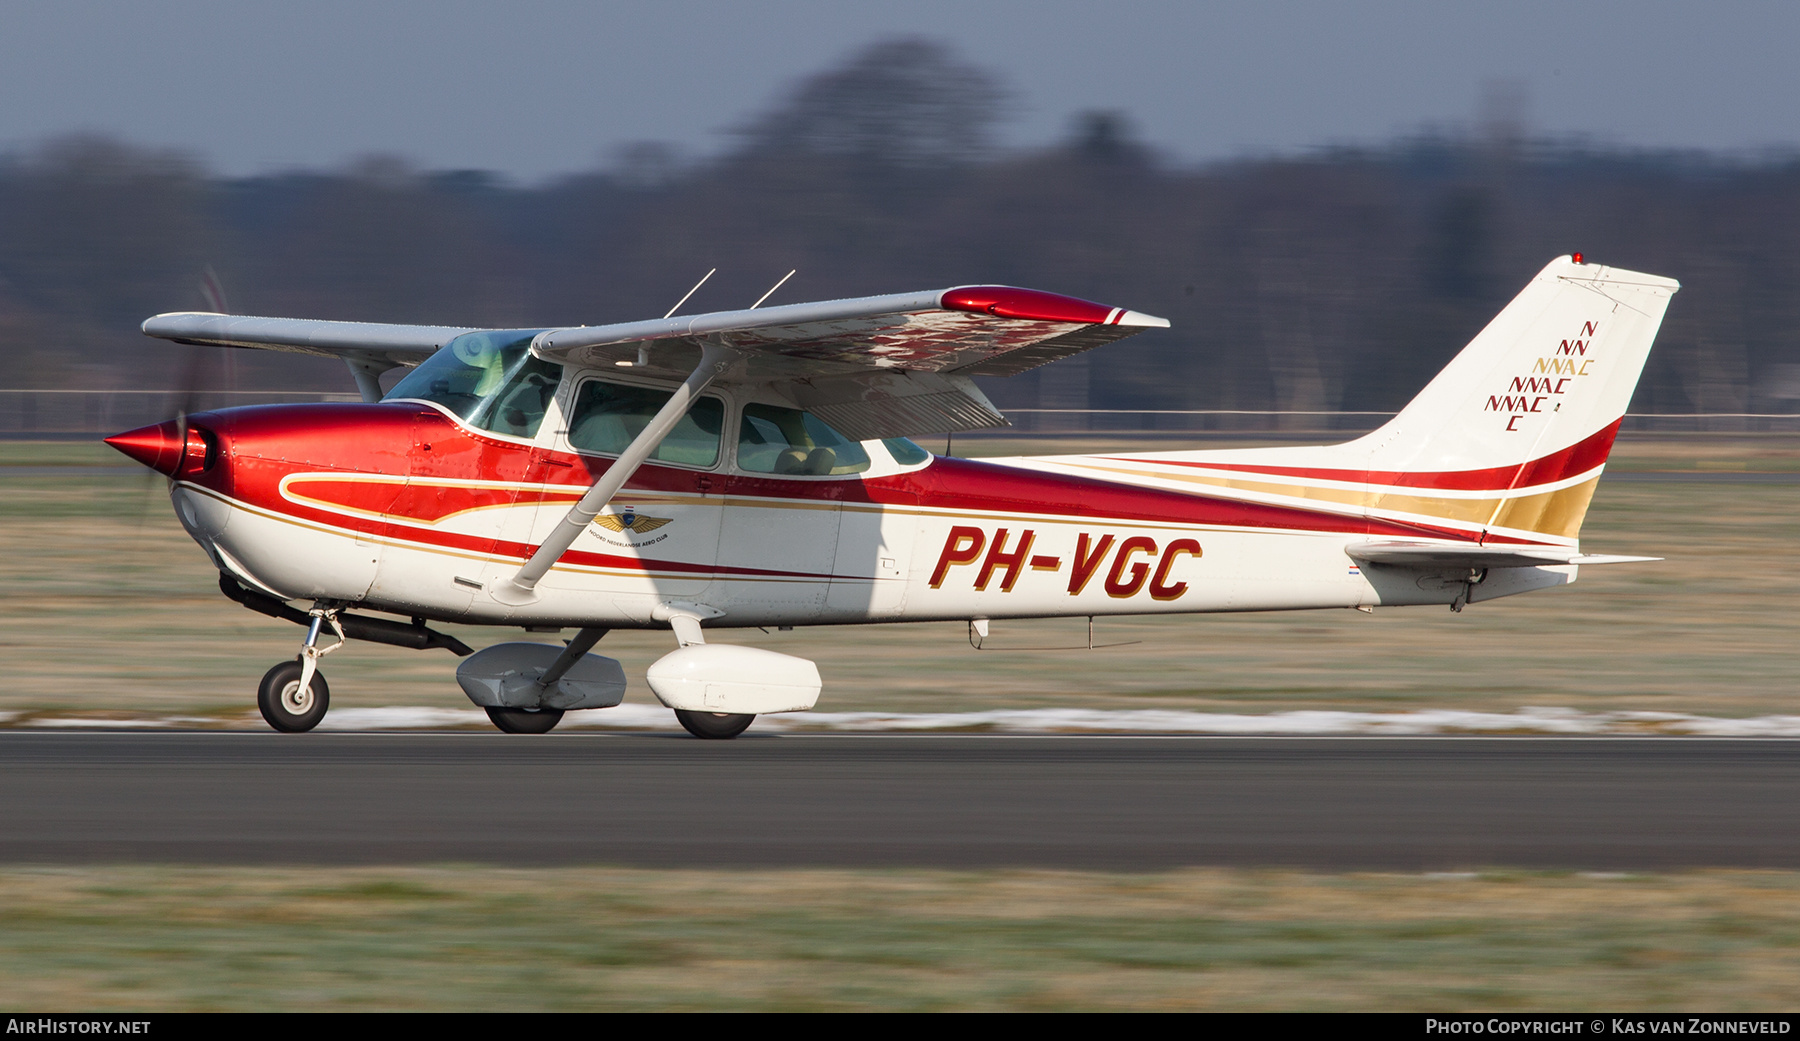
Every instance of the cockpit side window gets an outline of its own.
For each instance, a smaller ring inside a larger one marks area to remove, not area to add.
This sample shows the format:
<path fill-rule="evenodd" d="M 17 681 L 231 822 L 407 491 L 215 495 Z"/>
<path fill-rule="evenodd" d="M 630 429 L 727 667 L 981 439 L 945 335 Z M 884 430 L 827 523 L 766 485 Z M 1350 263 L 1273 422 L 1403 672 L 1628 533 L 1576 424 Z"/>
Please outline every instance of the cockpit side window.
<path fill-rule="evenodd" d="M 737 450 L 738 467 L 746 472 L 801 476 L 843 475 L 863 472 L 870 468 L 871 460 L 860 444 L 846 439 L 817 417 L 804 411 L 766 404 L 749 404 L 744 407 Z"/>
<path fill-rule="evenodd" d="M 571 445 L 580 452 L 621 455 L 672 395 L 670 391 L 590 380 L 581 385 L 571 414 L 568 435 Z M 686 466 L 712 467 L 718 460 L 724 416 L 724 403 L 716 397 L 701 396 L 648 458 Z"/>
<path fill-rule="evenodd" d="M 506 330 L 467 333 L 452 340 L 401 380 L 382 400 L 425 400 L 440 404 L 477 428 L 515 437 L 535 438 L 562 376 L 562 366 L 533 357 L 528 349 L 536 331 Z"/>

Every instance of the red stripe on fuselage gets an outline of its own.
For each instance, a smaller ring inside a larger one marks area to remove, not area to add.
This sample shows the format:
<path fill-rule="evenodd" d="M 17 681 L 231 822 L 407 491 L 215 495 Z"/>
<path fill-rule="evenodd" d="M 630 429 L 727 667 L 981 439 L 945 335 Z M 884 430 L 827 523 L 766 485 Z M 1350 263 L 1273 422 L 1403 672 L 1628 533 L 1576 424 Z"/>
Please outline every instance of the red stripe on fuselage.
<path fill-rule="evenodd" d="M 1151 488 L 1084 477 L 1052 474 L 961 458 L 937 458 L 927 469 L 899 476 L 910 480 L 921 507 L 945 510 L 963 510 L 1156 523 L 1177 526 L 1225 527 L 1421 537 L 1475 539 L 1473 533 L 1424 524 L 1249 502 L 1202 494 Z M 865 482 L 880 498 L 880 489 L 898 477 Z"/>
<path fill-rule="evenodd" d="M 550 503 L 570 506 L 580 498 L 581 488 L 562 489 L 473 486 L 408 482 L 402 478 L 363 480 L 325 476 L 302 476 L 287 482 L 288 495 L 364 513 L 377 513 L 408 520 L 436 524 L 454 515 L 493 507 Z"/>
<path fill-rule="evenodd" d="M 1418 472 L 1373 471 L 1188 461 L 1171 459 L 1115 456 L 1103 457 L 1119 461 L 1153 465 L 1162 465 L 1389 486 L 1500 492 L 1556 482 L 1585 473 L 1606 462 L 1623 417 L 1577 444 L 1526 463 L 1466 471 Z"/>
<path fill-rule="evenodd" d="M 260 509 L 379 537 L 524 559 L 534 547 L 416 527 L 467 509 L 574 500 L 613 460 L 546 451 L 468 430 L 425 405 L 372 404 L 262 406 L 194 415 L 192 422 L 220 434 L 227 446 L 219 466 L 191 481 Z M 703 472 L 651 463 L 641 468 L 626 486 L 633 491 L 748 499 L 832 501 L 950 512 L 978 512 L 1192 527 L 1225 527 L 1475 541 L 1471 531 L 1336 512 L 1245 502 L 1218 496 L 1144 487 L 1095 478 L 1053 474 L 974 460 L 939 457 L 921 470 L 880 478 L 794 479 Z M 803 577 L 795 573 L 604 554 L 570 553 L 568 561 L 602 567 Z M 355 516 L 291 501 L 281 494 L 280 481 L 291 474 L 325 471 L 386 477 L 386 481 L 306 479 L 297 493 L 386 517 Z M 457 481 L 492 481 L 519 486 L 495 488 L 455 487 Z M 1528 539 L 1490 537 L 1488 541 L 1531 543 Z M 319 493 L 338 488 L 345 498 Z"/>

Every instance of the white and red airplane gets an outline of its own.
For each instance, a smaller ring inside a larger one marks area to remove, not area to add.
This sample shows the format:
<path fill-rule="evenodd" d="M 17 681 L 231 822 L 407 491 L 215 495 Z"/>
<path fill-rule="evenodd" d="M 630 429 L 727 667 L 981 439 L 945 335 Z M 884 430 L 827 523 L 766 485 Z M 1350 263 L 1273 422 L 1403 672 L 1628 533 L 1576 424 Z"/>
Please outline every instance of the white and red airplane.
<path fill-rule="evenodd" d="M 350 638 L 471 653 L 428 621 L 579 631 L 565 646 L 505 642 L 469 656 L 456 671 L 461 688 L 507 733 L 544 733 L 568 711 L 618 705 L 627 685 L 620 663 L 588 652 L 609 629 L 671 629 L 678 647 L 647 670 L 650 689 L 697 737 L 732 738 L 757 714 L 811 709 L 822 686 L 812 661 L 705 638 L 729 628 L 966 619 L 977 633 L 1000 618 L 1464 604 L 1570 583 L 1581 564 L 1653 559 L 1582 554 L 1578 531 L 1676 281 L 1587 263 L 1578 254 L 1553 260 L 1399 415 L 1367 436 L 1332 446 L 984 459 L 933 457 L 905 435 L 988 428 L 1006 421 L 969 377 L 1012 375 L 1168 322 L 1068 297 L 1009 287 L 972 287 L 564 329 L 466 329 L 176 313 L 146 320 L 146 334 L 185 343 L 295 351 L 343 358 L 367 403 L 264 406 L 204 412 L 110 437 L 107 443 L 169 477 L 179 519 L 216 565 L 227 597 L 307 627 L 301 653 L 267 672 L 257 698 L 276 730 L 308 731 L 326 714 L 329 693 L 317 661 Z M 402 365 L 414 368 L 383 396 L 375 377 Z"/>

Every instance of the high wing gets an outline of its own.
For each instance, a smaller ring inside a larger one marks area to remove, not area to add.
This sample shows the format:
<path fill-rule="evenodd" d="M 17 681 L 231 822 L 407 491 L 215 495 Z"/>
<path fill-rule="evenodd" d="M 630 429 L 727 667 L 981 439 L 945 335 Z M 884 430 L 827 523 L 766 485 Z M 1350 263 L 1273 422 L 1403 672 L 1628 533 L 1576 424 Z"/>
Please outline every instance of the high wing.
<path fill-rule="evenodd" d="M 1348 545 L 1345 551 L 1351 558 L 1363 563 L 1427 570 L 1468 568 L 1472 569 L 1647 562 L 1663 559 L 1653 557 L 1583 554 L 1574 548 L 1536 545 L 1524 546 L 1445 542 L 1372 541 Z"/>
<path fill-rule="evenodd" d="M 685 375 L 698 355 L 693 345 L 709 341 L 743 353 L 747 362 L 726 381 L 767 384 L 854 440 L 1001 426 L 1006 420 L 969 377 L 977 375 L 1007 376 L 1153 328 L 1169 326 L 1167 320 L 1065 296 L 1012 287 L 966 286 L 943 290 L 789 305 L 615 325 L 552 330 L 539 338 L 535 348 L 543 357 L 599 367 L 632 361 L 643 348 L 651 365 L 673 376 Z"/>
<path fill-rule="evenodd" d="M 456 336 L 476 330 L 464 328 L 239 316 L 202 312 L 160 314 L 143 322 L 142 331 L 147 335 L 187 344 L 262 349 L 340 358 L 346 363 L 365 401 L 378 401 L 382 396 L 378 375 L 393 368 L 415 366 Z"/>
<path fill-rule="evenodd" d="M 404 325 L 241 316 L 199 312 L 184 312 L 157 315 L 143 322 L 142 330 L 146 335 L 188 344 L 266 349 L 328 357 L 356 356 L 393 363 L 388 367 L 416 365 L 448 341 L 473 328 Z"/>
<path fill-rule="evenodd" d="M 969 377 L 1008 376 L 1169 323 L 1164 319 L 1061 295 L 1011 287 L 965 286 L 942 290 L 788 305 L 619 324 L 551 329 L 536 334 L 533 352 L 549 360 L 603 368 L 626 363 L 645 374 L 680 379 L 692 371 L 704 343 L 731 348 L 744 359 L 722 381 L 760 384 L 815 413 L 850 438 L 860 439 L 1004 426 L 1005 419 Z M 155 316 L 144 323 L 145 334 L 180 342 L 284 350 L 341 357 L 358 373 L 415 364 L 466 329 L 178 313 Z"/>
<path fill-rule="evenodd" d="M 1167 320 L 1056 294 L 1009 287 L 967 286 L 951 289 L 780 306 L 611 325 L 547 331 L 537 344 L 541 355 L 601 366 L 631 357 L 640 345 L 711 340 L 754 355 L 752 379 L 805 378 L 880 369 L 1007 376 L 1155 327 L 1168 327 Z"/>

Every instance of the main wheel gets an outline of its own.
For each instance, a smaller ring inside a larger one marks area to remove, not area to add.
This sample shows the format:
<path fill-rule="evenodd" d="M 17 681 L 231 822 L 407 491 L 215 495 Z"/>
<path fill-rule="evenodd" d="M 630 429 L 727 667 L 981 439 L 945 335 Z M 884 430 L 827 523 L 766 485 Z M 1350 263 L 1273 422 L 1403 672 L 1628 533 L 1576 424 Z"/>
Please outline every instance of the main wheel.
<path fill-rule="evenodd" d="M 684 729 L 697 738 L 722 740 L 734 738 L 743 732 L 755 718 L 755 714 L 740 714 L 701 712 L 677 709 L 674 713 Z"/>
<path fill-rule="evenodd" d="M 325 717 L 329 703 L 329 689 L 323 674 L 315 670 L 308 690 L 300 689 L 301 664 L 297 661 L 284 661 L 267 671 L 259 686 L 257 700 L 260 712 L 272 728 L 282 732 L 297 733 L 311 730 Z"/>
<path fill-rule="evenodd" d="M 514 708 L 486 707 L 485 711 L 495 726 L 503 732 L 514 734 L 541 734 L 549 732 L 558 724 L 565 712 L 559 709 L 539 709 L 533 710 Z"/>

